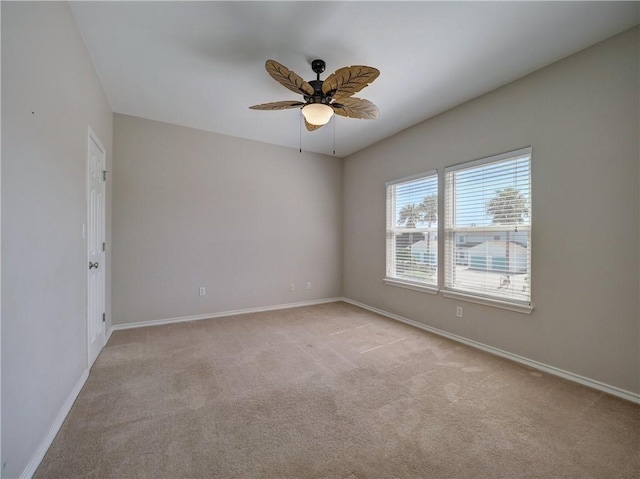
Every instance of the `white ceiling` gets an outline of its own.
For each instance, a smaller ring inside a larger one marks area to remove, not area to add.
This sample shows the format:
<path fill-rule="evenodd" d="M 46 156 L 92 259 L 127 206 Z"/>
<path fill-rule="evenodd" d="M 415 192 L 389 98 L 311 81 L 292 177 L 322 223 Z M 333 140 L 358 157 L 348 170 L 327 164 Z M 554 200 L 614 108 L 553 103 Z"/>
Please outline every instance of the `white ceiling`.
<path fill-rule="evenodd" d="M 358 64 L 373 66 L 381 70 L 380 78 L 356 95 L 377 103 L 381 113 L 378 120 L 360 120 L 338 117 L 335 124 L 336 156 L 344 157 L 404 129 L 629 28 L 639 23 L 639 2 L 281 2 L 71 2 L 71 7 L 113 111 L 117 112 L 295 148 L 301 143 L 304 150 L 333 154 L 333 124 L 314 132 L 301 131 L 299 110 L 269 111 L 248 110 L 249 105 L 280 100 L 301 99 L 271 79 L 263 67 L 266 59 L 275 59 L 308 80 L 315 79 L 309 62 L 317 57 L 326 60 L 327 70 L 321 79 L 340 67 Z"/>

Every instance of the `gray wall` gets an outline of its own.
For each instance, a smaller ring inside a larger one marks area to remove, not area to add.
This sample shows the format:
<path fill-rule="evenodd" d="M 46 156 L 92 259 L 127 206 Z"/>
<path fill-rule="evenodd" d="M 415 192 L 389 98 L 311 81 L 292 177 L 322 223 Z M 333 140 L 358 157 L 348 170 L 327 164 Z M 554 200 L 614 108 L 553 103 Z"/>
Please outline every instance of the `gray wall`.
<path fill-rule="evenodd" d="M 114 207 L 113 315 L 115 324 L 183 317 L 341 296 L 342 201 L 341 160 L 323 155 L 303 153 L 290 149 L 123 115 L 114 115 Z M 200 297 L 197 290 L 202 286 L 206 288 L 206 296 Z M 305 289 L 307 281 L 312 283 L 312 290 Z M 291 282 L 297 289 L 290 293 Z"/>
<path fill-rule="evenodd" d="M 2 252 L 2 345 L 2 458 L 8 462 L 2 477 L 16 477 L 21 473 L 49 430 L 65 401 L 87 367 L 86 308 L 87 255 L 81 228 L 87 218 L 85 169 L 89 124 L 107 149 L 107 161 L 111 161 L 112 115 L 67 3 L 14 3 L 2 2 Z"/>
<path fill-rule="evenodd" d="M 636 393 L 640 392 L 639 273 L 639 80 L 639 36 L 637 27 L 398 134 L 348 158 L 344 165 L 344 295 L 354 300 L 480 342 Z M 382 281 L 385 273 L 385 182 L 394 179 L 494 154 L 533 145 L 532 176 L 533 185 L 532 292 L 535 310 L 527 315 L 385 285 Z M 455 318 L 456 305 L 464 306 L 464 319 Z"/>

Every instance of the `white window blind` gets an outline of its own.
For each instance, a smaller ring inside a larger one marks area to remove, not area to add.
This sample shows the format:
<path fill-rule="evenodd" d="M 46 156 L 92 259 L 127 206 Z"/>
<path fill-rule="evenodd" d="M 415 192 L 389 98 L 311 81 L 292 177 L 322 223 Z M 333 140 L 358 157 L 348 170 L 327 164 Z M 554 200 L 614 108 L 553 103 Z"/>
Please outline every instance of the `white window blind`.
<path fill-rule="evenodd" d="M 387 228 L 386 261 L 386 278 L 410 284 L 422 285 L 437 287 L 438 249 L 438 183 L 437 170 L 387 183 Z"/>
<path fill-rule="evenodd" d="M 531 147 L 451 167 L 445 169 L 445 290 L 511 303 L 531 305 Z"/>

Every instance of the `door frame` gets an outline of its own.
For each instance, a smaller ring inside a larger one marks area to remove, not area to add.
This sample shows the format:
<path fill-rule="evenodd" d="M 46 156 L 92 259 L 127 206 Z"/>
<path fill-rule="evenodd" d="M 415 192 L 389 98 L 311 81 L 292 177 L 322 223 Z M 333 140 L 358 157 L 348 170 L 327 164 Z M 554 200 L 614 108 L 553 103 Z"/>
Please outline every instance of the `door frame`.
<path fill-rule="evenodd" d="M 106 149 L 92 128 L 88 125 L 87 147 L 85 165 L 85 190 L 86 212 L 86 225 L 84 229 L 85 235 L 85 268 L 88 263 L 90 252 L 89 242 L 90 198 L 90 165 L 91 145 L 92 141 L 99 149 L 104 159 L 104 169 L 107 170 L 107 154 Z M 95 358 L 91 358 L 89 325 L 90 317 L 90 306 L 89 269 L 87 268 L 86 273 L 86 292 L 87 296 L 86 305 L 86 316 L 87 366 L 90 369 L 100 352 L 106 344 L 106 322 L 102 322 L 102 335 L 104 339 Z M 107 208 L 107 196 L 106 179 L 103 183 L 104 193 L 104 206 L 101 220 L 103 228 L 105 243 L 107 234 L 106 226 Z M 102 291 L 101 291 L 105 312 L 106 314 L 106 291 L 107 281 L 106 274 L 107 270 L 106 265 L 106 249 L 103 254 L 105 259 L 104 263 Z"/>

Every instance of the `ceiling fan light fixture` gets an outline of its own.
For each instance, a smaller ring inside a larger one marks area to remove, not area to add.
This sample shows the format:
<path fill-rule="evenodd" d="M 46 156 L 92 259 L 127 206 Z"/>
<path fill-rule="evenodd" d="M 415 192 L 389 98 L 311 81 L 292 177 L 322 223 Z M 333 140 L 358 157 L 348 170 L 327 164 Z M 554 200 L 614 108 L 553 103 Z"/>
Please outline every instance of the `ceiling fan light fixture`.
<path fill-rule="evenodd" d="M 307 122 L 313 125 L 320 126 L 327 124 L 330 120 L 334 113 L 333 108 L 326 104 L 322 103 L 311 103 L 306 105 L 302 109 L 302 113 L 305 118 Z"/>

